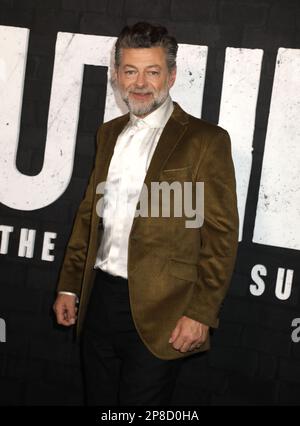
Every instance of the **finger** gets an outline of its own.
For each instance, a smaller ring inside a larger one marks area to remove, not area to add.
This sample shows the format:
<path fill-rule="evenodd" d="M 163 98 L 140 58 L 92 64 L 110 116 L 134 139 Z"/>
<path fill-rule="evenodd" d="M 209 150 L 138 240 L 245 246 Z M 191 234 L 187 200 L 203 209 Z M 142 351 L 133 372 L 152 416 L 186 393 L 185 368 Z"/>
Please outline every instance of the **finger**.
<path fill-rule="evenodd" d="M 196 350 L 194 349 L 199 349 L 201 347 L 201 343 L 199 342 L 195 342 L 197 343 L 192 344 L 188 350 L 191 351 Z"/>
<path fill-rule="evenodd" d="M 173 343 L 173 348 L 177 350 L 180 350 L 186 342 L 186 338 L 183 337 L 182 334 L 179 334 L 175 341 Z"/>
<path fill-rule="evenodd" d="M 76 315 L 76 310 L 75 306 L 71 305 L 72 306 L 66 306 L 65 309 L 66 314 L 68 319 L 74 319 Z"/>
<path fill-rule="evenodd" d="M 57 307 L 56 311 L 56 315 L 58 324 L 60 324 L 65 325 L 65 324 L 67 320 L 66 311 L 65 313 L 65 308 L 61 307 Z"/>
<path fill-rule="evenodd" d="M 75 309 L 72 307 L 67 307 L 64 312 L 64 318 L 68 326 L 69 325 L 75 324 L 76 315 L 75 313 Z"/>
<path fill-rule="evenodd" d="M 190 342 L 184 342 L 182 346 L 181 346 L 179 350 L 181 351 L 179 352 L 183 352 L 183 353 L 188 351 L 191 345 Z"/>
<path fill-rule="evenodd" d="M 75 323 L 75 318 L 72 317 L 67 307 L 63 306 L 59 306 L 61 307 L 57 307 L 56 312 L 57 320 L 58 324 L 66 326 L 69 326 Z"/>

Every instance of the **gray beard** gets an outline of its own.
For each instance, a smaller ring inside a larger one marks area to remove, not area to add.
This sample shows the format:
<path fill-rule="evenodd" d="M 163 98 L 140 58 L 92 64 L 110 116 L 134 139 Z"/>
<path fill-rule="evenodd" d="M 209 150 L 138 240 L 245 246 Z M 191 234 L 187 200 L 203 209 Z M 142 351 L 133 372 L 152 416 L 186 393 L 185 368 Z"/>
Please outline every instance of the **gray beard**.
<path fill-rule="evenodd" d="M 169 92 L 168 87 L 160 92 L 154 98 L 151 102 L 143 103 L 136 102 L 129 99 L 129 95 L 128 93 L 124 93 L 120 91 L 121 96 L 123 100 L 126 104 L 128 108 L 131 113 L 137 116 L 142 116 L 147 115 L 155 110 L 161 105 L 162 105 L 168 96 Z"/>

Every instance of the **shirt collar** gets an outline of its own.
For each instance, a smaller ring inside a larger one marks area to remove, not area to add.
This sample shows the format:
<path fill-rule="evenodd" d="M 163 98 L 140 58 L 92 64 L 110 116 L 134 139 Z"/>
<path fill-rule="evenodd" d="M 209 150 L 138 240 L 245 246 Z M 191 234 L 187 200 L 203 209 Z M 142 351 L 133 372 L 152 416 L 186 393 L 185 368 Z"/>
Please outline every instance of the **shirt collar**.
<path fill-rule="evenodd" d="M 137 125 L 150 128 L 163 128 L 166 124 L 170 117 L 173 111 L 174 107 L 171 97 L 168 95 L 165 101 L 154 111 L 143 118 L 137 116 L 130 112 L 130 125 Z"/>

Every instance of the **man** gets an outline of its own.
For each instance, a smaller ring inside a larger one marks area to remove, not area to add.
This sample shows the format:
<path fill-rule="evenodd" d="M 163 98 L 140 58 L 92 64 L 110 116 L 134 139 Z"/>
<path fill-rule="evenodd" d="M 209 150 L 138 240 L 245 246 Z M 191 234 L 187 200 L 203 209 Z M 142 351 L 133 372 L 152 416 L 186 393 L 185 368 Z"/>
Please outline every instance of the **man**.
<path fill-rule="evenodd" d="M 61 271 L 58 289 L 58 296 L 54 305 L 58 323 L 67 326 L 75 324 L 77 311 L 75 298 L 80 298 L 77 328 L 79 334 L 83 327 L 82 339 L 83 357 L 88 403 L 98 405 L 158 405 L 169 404 L 182 358 L 209 349 L 209 327 L 217 327 L 219 309 L 228 287 L 235 261 L 238 237 L 238 220 L 234 170 L 228 133 L 222 128 L 191 116 L 183 111 L 169 96 L 169 90 L 175 82 L 177 41 L 162 27 L 143 22 L 123 29 L 116 43 L 115 58 L 116 83 L 130 113 L 106 123 L 100 127 L 97 136 L 97 150 L 94 169 L 91 175 L 85 196 L 79 208 Z M 194 193 L 197 182 L 204 182 L 204 221 L 202 226 L 187 225 L 186 215 L 136 215 L 145 186 L 151 194 L 152 183 L 177 183 L 184 189 L 184 183 L 191 182 Z"/>

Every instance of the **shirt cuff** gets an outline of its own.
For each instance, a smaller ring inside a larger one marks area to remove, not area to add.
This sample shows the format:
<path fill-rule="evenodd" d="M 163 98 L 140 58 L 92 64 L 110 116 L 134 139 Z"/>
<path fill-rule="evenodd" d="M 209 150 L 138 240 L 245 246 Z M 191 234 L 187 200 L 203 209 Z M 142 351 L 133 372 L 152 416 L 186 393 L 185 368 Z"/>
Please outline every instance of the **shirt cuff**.
<path fill-rule="evenodd" d="M 79 299 L 76 293 L 65 291 L 59 291 L 58 294 L 63 294 L 70 295 L 76 297 L 76 303 L 79 303 Z"/>

